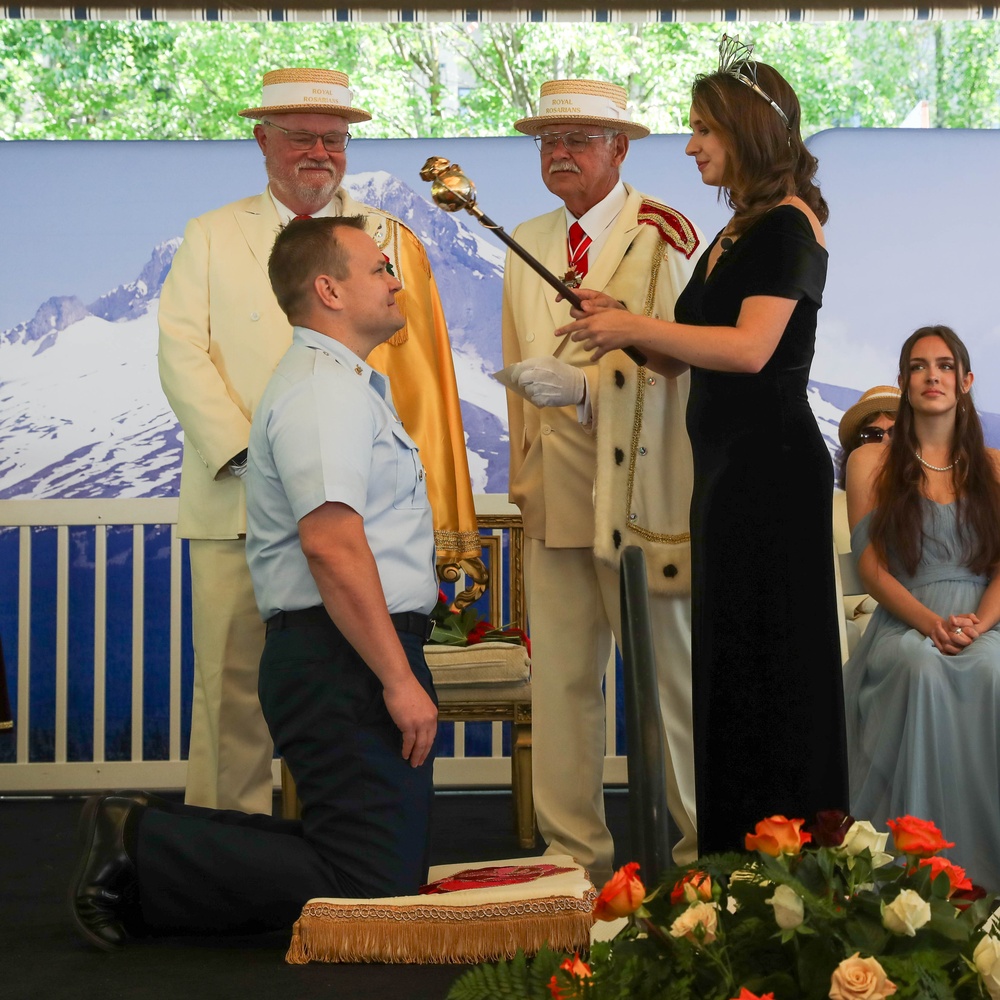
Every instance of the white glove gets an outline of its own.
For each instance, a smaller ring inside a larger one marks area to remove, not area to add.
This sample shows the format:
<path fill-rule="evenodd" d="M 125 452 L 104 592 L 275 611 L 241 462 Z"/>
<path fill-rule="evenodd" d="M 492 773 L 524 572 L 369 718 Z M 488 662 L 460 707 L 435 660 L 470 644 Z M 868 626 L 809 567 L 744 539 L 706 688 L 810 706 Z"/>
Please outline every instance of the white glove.
<path fill-rule="evenodd" d="M 509 369 L 512 380 L 523 389 L 525 396 L 538 407 L 575 405 L 583 403 L 586 379 L 583 371 L 553 357 L 545 356 L 516 363 Z"/>
<path fill-rule="evenodd" d="M 228 464 L 229 470 L 234 477 L 241 479 L 245 477 L 247 469 L 247 461 L 248 449 L 243 449 L 240 453 L 232 458 Z"/>

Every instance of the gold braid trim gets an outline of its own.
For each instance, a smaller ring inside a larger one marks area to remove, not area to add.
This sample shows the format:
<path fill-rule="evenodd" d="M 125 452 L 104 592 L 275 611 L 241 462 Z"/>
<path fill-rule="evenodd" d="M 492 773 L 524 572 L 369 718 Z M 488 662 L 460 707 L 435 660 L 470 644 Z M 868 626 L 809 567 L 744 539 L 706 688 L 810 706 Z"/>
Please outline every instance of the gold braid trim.
<path fill-rule="evenodd" d="M 383 215 L 383 219 L 373 236 L 380 250 L 390 258 L 400 273 L 397 276 L 402 283 L 399 238 L 400 224 L 393 216 Z M 395 332 L 386 343 L 392 346 L 400 346 L 408 341 L 408 328 L 405 324 L 401 329 Z M 405 286 L 397 295 L 404 317 L 406 316 L 405 303 Z M 387 252 L 386 247 L 390 248 Z"/>
<path fill-rule="evenodd" d="M 652 225 L 656 228 L 662 239 L 689 259 L 700 244 L 693 224 L 684 216 L 667 206 L 647 200 L 642 203 L 636 218 L 641 223 Z"/>
<path fill-rule="evenodd" d="M 636 380 L 636 401 L 632 431 L 625 501 L 624 521 L 627 530 L 649 541 L 678 544 L 690 541 L 690 532 L 676 534 L 657 533 L 643 527 L 631 519 L 632 501 L 635 481 L 636 463 L 642 427 L 646 381 L 649 369 L 640 366 L 635 374 Z M 650 316 L 653 309 L 659 271 L 665 255 L 655 254 L 652 259 L 650 277 L 643 307 L 643 315 Z M 651 208 L 650 203 L 643 203 L 642 210 Z M 658 231 L 663 235 L 663 229 L 657 224 Z"/>
<path fill-rule="evenodd" d="M 625 503 L 625 521 L 626 529 L 649 541 L 676 544 L 690 542 L 690 532 L 673 534 L 652 532 L 633 521 L 630 516 L 634 486 L 636 461 L 641 433 L 645 390 L 648 371 L 644 366 L 637 369 L 636 402 L 632 433 Z M 658 258 L 654 266 L 654 278 L 659 265 Z"/>
<path fill-rule="evenodd" d="M 290 964 L 306 964 L 311 961 L 338 962 L 427 963 L 473 963 L 513 958 L 518 949 L 531 956 L 545 944 L 557 951 L 576 951 L 589 947 L 593 891 L 582 899 L 555 897 L 473 906 L 452 907 L 441 905 L 392 906 L 368 900 L 354 905 L 307 902 L 295 926 L 285 961 Z"/>
<path fill-rule="evenodd" d="M 481 555 L 481 537 L 478 530 L 458 531 L 435 529 L 434 536 L 438 564 L 454 562 L 477 557 Z"/>

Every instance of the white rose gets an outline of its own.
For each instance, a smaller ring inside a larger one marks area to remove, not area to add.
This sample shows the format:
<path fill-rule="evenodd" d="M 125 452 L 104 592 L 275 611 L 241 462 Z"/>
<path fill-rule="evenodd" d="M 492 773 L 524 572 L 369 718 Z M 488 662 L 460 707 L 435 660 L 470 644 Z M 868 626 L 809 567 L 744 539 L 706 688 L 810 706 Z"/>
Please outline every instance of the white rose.
<path fill-rule="evenodd" d="M 975 949 L 973 957 L 975 965 L 992 1000 L 1000 1000 L 1000 940 L 988 935 L 980 940 Z"/>
<path fill-rule="evenodd" d="M 796 928 L 803 922 L 804 914 L 803 899 L 788 885 L 779 885 L 775 890 L 774 895 L 765 902 L 773 907 L 776 923 L 784 930 L 791 930 Z"/>
<path fill-rule="evenodd" d="M 885 852 L 889 833 L 877 831 L 869 821 L 855 821 L 845 834 L 843 842 L 840 848 L 848 857 L 853 857 L 858 855 L 867 848 L 871 854 L 874 868 L 878 868 L 892 860 L 892 855 Z"/>
<path fill-rule="evenodd" d="M 670 928 L 669 933 L 676 938 L 686 938 L 697 947 L 710 944 L 716 940 L 716 934 L 718 923 L 718 905 L 714 902 L 701 902 L 691 906 L 675 919 Z"/>
<path fill-rule="evenodd" d="M 931 909 L 928 901 L 922 898 L 918 892 L 910 889 L 903 889 L 891 903 L 882 905 L 882 918 L 884 926 L 893 933 L 913 937 L 918 929 L 926 924 L 931 918 Z"/>

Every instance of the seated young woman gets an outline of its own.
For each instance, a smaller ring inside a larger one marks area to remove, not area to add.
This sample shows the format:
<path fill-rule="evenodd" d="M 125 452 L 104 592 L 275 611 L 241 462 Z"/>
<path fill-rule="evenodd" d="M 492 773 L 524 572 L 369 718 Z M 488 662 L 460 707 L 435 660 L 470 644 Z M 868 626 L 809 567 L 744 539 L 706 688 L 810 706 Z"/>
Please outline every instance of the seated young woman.
<path fill-rule="evenodd" d="M 854 653 L 844 668 L 852 813 L 884 827 L 886 820 L 908 813 L 934 822 L 955 846 L 948 854 L 978 885 L 1000 890 L 1000 540 L 1000 452 L 985 447 L 981 422 L 970 395 L 973 379 L 967 348 L 949 327 L 934 326 L 918 329 L 902 346 L 899 369 L 901 397 L 890 447 L 855 449 L 847 464 L 847 497 L 853 549 L 862 581 L 880 604 Z"/>

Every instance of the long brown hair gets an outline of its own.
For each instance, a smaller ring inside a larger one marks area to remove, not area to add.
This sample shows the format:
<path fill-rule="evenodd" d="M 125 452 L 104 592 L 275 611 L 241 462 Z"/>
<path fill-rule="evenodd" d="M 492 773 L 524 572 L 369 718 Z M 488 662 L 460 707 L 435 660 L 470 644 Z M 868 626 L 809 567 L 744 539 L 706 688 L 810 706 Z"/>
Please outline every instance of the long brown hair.
<path fill-rule="evenodd" d="M 764 63 L 756 63 L 756 79 L 759 85 L 783 111 L 788 120 L 788 125 L 762 96 L 728 73 L 718 72 L 697 77 L 692 88 L 692 102 L 699 115 L 719 137 L 726 149 L 726 167 L 723 181 L 726 201 L 735 214 L 729 231 L 740 235 L 757 219 L 789 196 L 798 196 L 813 210 L 822 225 L 826 223 L 829 213 L 827 205 L 814 181 L 819 161 L 805 148 L 800 131 L 801 108 L 794 90 L 776 70 Z"/>
<path fill-rule="evenodd" d="M 890 549 L 911 575 L 916 571 L 923 549 L 922 487 L 927 473 L 916 456 L 920 445 L 914 428 L 914 414 L 907 391 L 911 353 L 915 344 L 924 337 L 937 336 L 944 341 L 956 363 L 957 408 L 949 462 L 954 463 L 953 473 L 959 526 L 966 543 L 965 562 L 976 573 L 987 573 L 1000 562 L 1000 486 L 994 465 L 986 449 L 981 422 L 970 394 L 962 390 L 962 381 L 971 368 L 967 348 L 954 331 L 943 324 L 919 328 L 903 343 L 899 361 L 899 380 L 903 391 L 888 453 L 874 483 L 874 509 L 870 526 L 870 539 L 876 554 L 885 563 Z"/>

